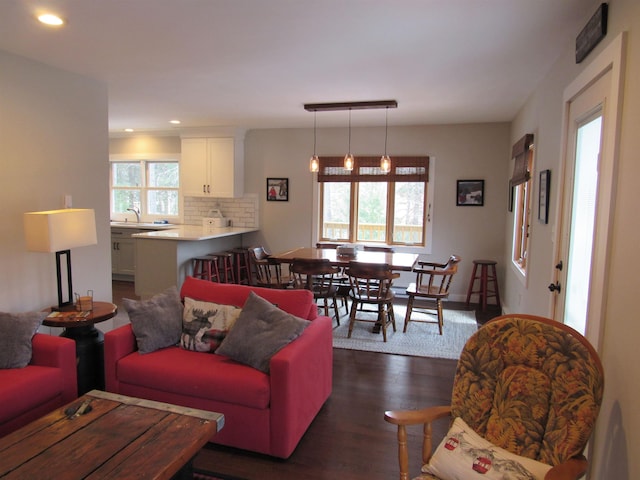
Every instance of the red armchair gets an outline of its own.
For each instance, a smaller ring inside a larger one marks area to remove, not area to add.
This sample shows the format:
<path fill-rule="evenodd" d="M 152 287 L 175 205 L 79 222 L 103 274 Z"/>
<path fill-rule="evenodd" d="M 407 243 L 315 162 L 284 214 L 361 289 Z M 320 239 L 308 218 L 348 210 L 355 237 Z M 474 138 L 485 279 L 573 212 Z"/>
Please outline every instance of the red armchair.
<path fill-rule="evenodd" d="M 4 436 L 59 407 L 77 398 L 77 378 L 75 341 L 66 338 L 36 333 L 32 340 L 32 359 L 25 368 L 0 369 L 0 436 Z"/>

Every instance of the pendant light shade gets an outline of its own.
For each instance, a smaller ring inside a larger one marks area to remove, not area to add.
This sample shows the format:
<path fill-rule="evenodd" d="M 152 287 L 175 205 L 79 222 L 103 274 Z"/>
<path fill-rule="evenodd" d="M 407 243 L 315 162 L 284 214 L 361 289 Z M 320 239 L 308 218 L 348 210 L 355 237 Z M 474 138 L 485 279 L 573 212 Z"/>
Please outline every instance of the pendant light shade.
<path fill-rule="evenodd" d="M 316 153 L 316 147 L 317 129 L 317 125 L 316 120 L 317 114 L 314 110 L 314 142 L 313 155 L 310 160 L 309 166 L 310 172 L 314 173 L 319 171 L 319 159 Z"/>
<path fill-rule="evenodd" d="M 354 158 L 351 152 L 350 146 L 351 144 L 351 108 L 349 108 L 349 115 L 348 138 L 348 152 L 344 159 L 344 169 L 348 171 L 352 171 L 354 167 Z"/>
<path fill-rule="evenodd" d="M 391 169 L 391 162 L 390 158 L 387 154 L 387 147 L 388 125 L 388 106 L 385 109 L 385 137 L 384 150 L 384 154 L 381 158 L 380 163 L 380 167 L 381 171 L 385 173 L 389 173 Z"/>

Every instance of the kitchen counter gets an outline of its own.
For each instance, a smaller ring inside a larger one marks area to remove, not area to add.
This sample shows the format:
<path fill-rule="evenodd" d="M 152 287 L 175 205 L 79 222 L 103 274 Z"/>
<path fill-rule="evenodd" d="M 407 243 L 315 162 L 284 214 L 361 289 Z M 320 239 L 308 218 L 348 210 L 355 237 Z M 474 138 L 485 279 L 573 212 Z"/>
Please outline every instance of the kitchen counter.
<path fill-rule="evenodd" d="M 259 230 L 257 228 L 241 227 L 227 227 L 219 228 L 205 227 L 194 225 L 174 225 L 172 228 L 134 234 L 132 237 L 138 239 L 176 240 L 181 241 L 200 241 L 220 238 L 253 232 Z"/>
<path fill-rule="evenodd" d="M 256 227 L 230 227 L 216 228 L 193 225 L 176 225 L 172 228 L 136 233 L 131 236 L 135 243 L 135 293 L 143 298 L 148 298 L 174 285 L 179 289 L 184 281 L 185 277 L 192 274 L 192 259 L 198 256 L 220 252 L 224 252 L 243 245 L 243 234 L 258 231 Z"/>

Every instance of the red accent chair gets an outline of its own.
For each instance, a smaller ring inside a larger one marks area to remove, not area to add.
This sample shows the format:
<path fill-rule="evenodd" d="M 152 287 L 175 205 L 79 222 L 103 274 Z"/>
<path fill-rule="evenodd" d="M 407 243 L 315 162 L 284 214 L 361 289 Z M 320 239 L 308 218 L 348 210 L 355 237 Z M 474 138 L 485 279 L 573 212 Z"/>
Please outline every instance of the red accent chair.
<path fill-rule="evenodd" d="M 25 368 L 0 369 L 0 437 L 5 435 L 66 404 L 77 398 L 76 346 L 73 340 L 61 337 L 36 333 L 32 339 L 32 359 Z"/>
<path fill-rule="evenodd" d="M 288 458 L 331 393 L 333 357 L 332 342 L 332 321 L 329 317 L 318 316 L 312 293 L 307 290 L 285 290 L 218 283 L 187 277 L 181 289 L 181 297 L 230 305 L 243 306 L 251 291 L 287 312 L 312 322 L 299 337 L 277 352 L 270 360 L 270 375 L 219 354 L 190 351 L 177 346 L 172 346 L 142 355 L 138 354 L 135 338 L 130 324 L 105 333 L 105 374 L 107 391 L 142 398 L 222 413 L 225 417 L 225 425 L 211 440 L 211 442 L 283 458 Z"/>

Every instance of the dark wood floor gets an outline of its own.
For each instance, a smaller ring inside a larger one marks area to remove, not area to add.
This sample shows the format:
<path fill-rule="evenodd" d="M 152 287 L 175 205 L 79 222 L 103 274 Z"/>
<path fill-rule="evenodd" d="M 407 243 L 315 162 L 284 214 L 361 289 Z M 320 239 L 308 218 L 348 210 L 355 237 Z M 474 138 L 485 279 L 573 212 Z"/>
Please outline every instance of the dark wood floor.
<path fill-rule="evenodd" d="M 452 360 L 436 359 L 338 349 L 334 349 L 334 370 L 333 393 L 309 428 L 291 457 L 286 461 L 226 447 L 210 444 L 197 455 L 194 467 L 246 480 L 332 479 L 349 480 L 392 479 L 398 477 L 396 428 L 385 422 L 383 416 L 385 409 L 415 409 L 433 405 L 445 405 L 449 403 L 456 361 Z M 421 428 L 410 430 L 409 442 L 411 454 L 412 474 L 417 475 L 420 467 Z M 123 296 L 131 298 L 131 287 L 123 282 L 114 282 L 114 304 Z M 484 313 L 475 312 L 480 324 L 499 313 L 494 307 Z M 446 420 L 434 430 L 434 438 L 439 442 L 447 429 Z M 463 304 L 449 302 L 447 308 L 464 308 Z"/>

